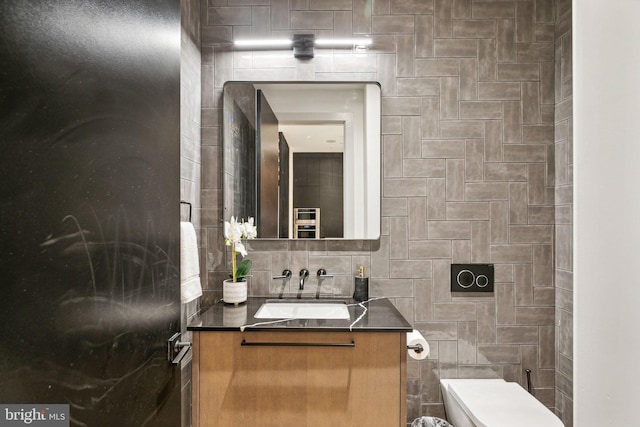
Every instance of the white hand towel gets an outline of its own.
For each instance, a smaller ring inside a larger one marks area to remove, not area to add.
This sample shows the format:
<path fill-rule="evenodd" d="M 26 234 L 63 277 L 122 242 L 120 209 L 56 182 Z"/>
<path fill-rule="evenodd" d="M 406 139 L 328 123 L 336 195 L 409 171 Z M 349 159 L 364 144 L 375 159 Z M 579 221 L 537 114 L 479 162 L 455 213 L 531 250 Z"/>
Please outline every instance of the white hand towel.
<path fill-rule="evenodd" d="M 181 302 L 186 303 L 191 301 L 202 295 L 202 288 L 200 279 L 199 262 L 196 232 L 191 222 L 181 222 L 180 226 L 181 232 L 180 262 L 181 272 Z"/>

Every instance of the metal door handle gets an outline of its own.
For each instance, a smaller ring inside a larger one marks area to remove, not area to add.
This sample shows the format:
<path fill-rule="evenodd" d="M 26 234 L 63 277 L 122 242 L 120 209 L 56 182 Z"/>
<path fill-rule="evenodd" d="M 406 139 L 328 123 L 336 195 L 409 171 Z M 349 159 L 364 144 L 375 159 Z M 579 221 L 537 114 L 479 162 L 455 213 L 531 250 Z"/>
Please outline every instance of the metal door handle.
<path fill-rule="evenodd" d="M 176 343 L 179 344 L 183 344 L 183 345 L 180 351 L 176 357 L 172 360 L 172 364 L 176 365 L 179 364 L 191 347 L 191 343 Z"/>
<path fill-rule="evenodd" d="M 173 335 L 168 341 L 167 351 L 167 355 L 168 361 L 174 365 L 178 365 L 182 360 L 185 356 L 190 348 L 192 347 L 192 343 L 179 341 L 181 334 L 178 332 Z"/>

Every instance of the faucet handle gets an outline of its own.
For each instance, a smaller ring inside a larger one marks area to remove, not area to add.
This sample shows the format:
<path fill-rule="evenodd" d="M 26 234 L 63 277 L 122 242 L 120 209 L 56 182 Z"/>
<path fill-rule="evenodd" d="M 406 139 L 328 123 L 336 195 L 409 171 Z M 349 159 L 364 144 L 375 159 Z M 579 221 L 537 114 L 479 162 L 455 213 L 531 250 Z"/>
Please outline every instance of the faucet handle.
<path fill-rule="evenodd" d="M 292 274 L 291 270 L 287 269 L 284 269 L 281 276 L 276 276 L 272 277 L 273 280 L 282 279 L 289 279 L 292 275 Z"/>
<path fill-rule="evenodd" d="M 318 269 L 316 274 L 318 278 L 332 278 L 335 276 L 327 274 L 327 271 L 323 268 L 319 268 L 321 269 Z"/>
<path fill-rule="evenodd" d="M 301 269 L 299 275 L 301 278 L 305 278 L 309 277 L 309 272 L 306 268 L 302 268 L 304 269 Z"/>

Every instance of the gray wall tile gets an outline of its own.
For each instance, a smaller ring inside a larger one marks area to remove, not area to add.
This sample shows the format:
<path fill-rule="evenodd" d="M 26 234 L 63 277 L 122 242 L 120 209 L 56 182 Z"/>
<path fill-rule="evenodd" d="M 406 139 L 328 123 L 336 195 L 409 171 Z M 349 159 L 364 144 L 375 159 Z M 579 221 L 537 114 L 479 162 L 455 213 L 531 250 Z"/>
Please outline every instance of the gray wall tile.
<path fill-rule="evenodd" d="M 208 8 L 206 20 L 206 25 L 240 25 L 251 26 L 251 7 L 216 7 L 214 8 Z"/>
<path fill-rule="evenodd" d="M 510 62 L 514 62 L 516 57 L 515 34 L 515 22 L 511 19 L 499 19 L 497 22 L 497 39 L 496 44 L 498 62 L 503 63 Z"/>
<path fill-rule="evenodd" d="M 404 158 L 417 158 L 421 157 L 421 139 L 420 118 L 413 116 L 402 117 L 401 132 L 403 136 L 403 152 Z"/>
<path fill-rule="evenodd" d="M 497 326 L 496 331 L 496 339 L 498 344 L 529 344 L 534 345 L 538 344 L 539 337 L 538 326 Z"/>
<path fill-rule="evenodd" d="M 554 60 L 554 46 L 550 43 L 519 43 L 516 45 L 517 49 L 517 61 L 523 63 L 543 62 L 552 64 Z"/>
<path fill-rule="evenodd" d="M 421 116 L 422 138 L 438 138 L 440 135 L 440 126 L 439 99 L 435 97 L 423 97 L 421 104 Z"/>
<path fill-rule="evenodd" d="M 439 38 L 447 38 L 452 36 L 452 6 L 450 0 L 434 0 L 435 3 L 434 20 L 435 25 L 434 30 L 434 37 Z"/>
<path fill-rule="evenodd" d="M 442 121 L 440 124 L 442 136 L 444 138 L 470 138 L 475 139 L 484 137 L 484 129 L 483 122 L 479 121 L 463 120 L 457 120 L 455 121 Z"/>
<path fill-rule="evenodd" d="M 485 202 L 448 202 L 446 205 L 446 216 L 448 220 L 489 220 L 489 204 Z"/>
<path fill-rule="evenodd" d="M 518 143 L 522 141 L 522 112 L 520 102 L 503 102 L 504 116 L 504 141 L 506 144 L 513 143 Z"/>
<path fill-rule="evenodd" d="M 428 235 L 430 239 L 471 239 L 471 227 L 469 221 L 428 221 Z"/>
<path fill-rule="evenodd" d="M 450 321 L 454 320 L 459 321 L 476 321 L 476 305 L 473 303 L 436 303 L 434 306 L 434 319 L 437 321 Z"/>
<path fill-rule="evenodd" d="M 291 29 L 333 29 L 333 13 L 326 11 L 290 11 L 291 21 Z"/>
<path fill-rule="evenodd" d="M 476 263 L 491 263 L 490 246 L 490 242 L 489 221 L 483 221 L 481 222 L 477 221 L 472 223 L 472 236 L 471 240 L 472 246 L 472 253 L 471 262 Z"/>
<path fill-rule="evenodd" d="M 415 55 L 414 53 L 415 39 L 414 35 L 396 35 L 396 50 L 397 66 L 396 73 L 398 77 L 413 77 L 415 74 Z M 413 95 L 426 95 L 426 94 L 418 91 Z M 398 88 L 400 91 L 400 84 Z M 435 95 L 438 95 L 436 91 Z"/>
<path fill-rule="evenodd" d="M 555 2 L 552 0 L 535 0 L 535 22 L 542 23 L 540 22 L 554 23 L 555 15 L 554 10 L 555 6 Z"/>
<path fill-rule="evenodd" d="M 466 145 L 465 140 L 425 140 L 421 142 L 422 150 L 422 158 L 464 158 L 465 154 L 465 147 Z"/>
<path fill-rule="evenodd" d="M 434 20 L 432 15 L 417 15 L 415 19 L 416 55 L 417 58 L 426 58 L 433 57 Z"/>
<path fill-rule="evenodd" d="M 484 177 L 483 165 L 484 163 L 484 140 L 467 140 L 466 146 L 465 167 L 465 179 L 467 182 L 472 181 L 482 181 Z"/>
<path fill-rule="evenodd" d="M 431 279 L 416 279 L 414 282 L 414 304 L 415 322 L 433 321 L 433 305 L 432 307 L 433 299 L 433 283 Z"/>
<path fill-rule="evenodd" d="M 532 12 L 533 10 L 533 2 L 529 1 L 524 2 L 516 2 L 516 42 L 529 42 L 533 40 L 533 25 L 534 17 Z"/>
<path fill-rule="evenodd" d="M 397 78 L 397 96 L 436 96 L 440 94 L 440 80 L 436 78 Z"/>
<path fill-rule="evenodd" d="M 478 42 L 474 39 L 434 39 L 434 57 L 477 57 L 478 53 Z"/>
<path fill-rule="evenodd" d="M 520 163 L 484 163 L 484 176 L 487 181 L 526 181 L 527 177 L 527 171 L 525 165 Z"/>
<path fill-rule="evenodd" d="M 464 200 L 464 160 L 458 159 L 446 159 L 446 201 L 460 201 Z"/>
<path fill-rule="evenodd" d="M 412 240 L 419 240 L 427 238 L 427 197 L 422 197 L 420 198 L 412 198 L 408 199 L 409 217 L 409 238 Z"/>
<path fill-rule="evenodd" d="M 352 0 L 309 0 L 309 10 L 352 10 Z"/>
<path fill-rule="evenodd" d="M 425 241 L 414 241 L 408 242 L 409 252 L 409 256 L 414 259 L 446 258 L 451 258 L 451 240 L 427 240 Z"/>
<path fill-rule="evenodd" d="M 391 14 L 434 14 L 434 0 L 391 0 Z"/>
<path fill-rule="evenodd" d="M 456 77 L 443 77 L 439 79 L 441 88 L 440 117 L 442 119 L 458 119 L 459 79 Z"/>
<path fill-rule="evenodd" d="M 372 33 L 377 34 L 401 34 L 403 33 L 414 34 L 414 19 L 412 15 L 389 15 L 387 16 L 374 16 L 371 18 L 372 24 Z"/>
<path fill-rule="evenodd" d="M 494 101 L 460 101 L 460 119 L 498 119 L 502 118 L 502 103 Z"/>
<path fill-rule="evenodd" d="M 492 39 L 496 38 L 496 20 L 455 20 L 452 27 L 453 31 L 453 38 L 471 38 Z"/>
<path fill-rule="evenodd" d="M 478 364 L 519 364 L 521 359 L 520 347 L 516 345 L 478 345 Z"/>
<path fill-rule="evenodd" d="M 403 141 L 401 135 L 385 135 L 382 140 L 383 152 L 383 177 L 403 177 L 403 172 L 402 153 Z"/>
<path fill-rule="evenodd" d="M 405 159 L 402 164 L 403 170 L 403 175 L 406 177 L 416 177 L 439 178 L 445 178 L 445 159 Z"/>
<path fill-rule="evenodd" d="M 503 134 L 503 120 L 497 120 L 493 121 L 485 121 L 485 162 L 498 162 L 502 160 L 503 156 L 502 152 Z"/>
<path fill-rule="evenodd" d="M 439 59 L 416 59 L 416 76 L 459 76 L 459 60 L 455 59 L 437 58 Z"/>
<path fill-rule="evenodd" d="M 488 201 L 493 200 L 509 200 L 509 187 L 508 183 L 498 182 L 484 182 L 480 183 L 465 183 L 465 199 L 469 201 L 480 201 L 484 200 Z"/>
<path fill-rule="evenodd" d="M 554 307 L 516 307 L 516 323 L 519 325 L 548 325 L 553 326 L 554 322 Z"/>
<path fill-rule="evenodd" d="M 458 353 L 457 355 L 458 363 L 463 364 L 476 364 L 477 344 L 477 334 L 478 328 L 476 322 L 458 322 L 458 335 L 459 339 L 458 344 Z"/>
<path fill-rule="evenodd" d="M 509 82 L 478 82 L 478 99 L 483 100 L 521 100 L 521 86 L 519 83 Z"/>
<path fill-rule="evenodd" d="M 472 100 L 477 99 L 478 81 L 478 61 L 475 59 L 460 59 L 460 99 L 465 100 Z"/>
<path fill-rule="evenodd" d="M 523 82 L 522 87 L 523 123 L 540 123 L 541 121 L 540 103 L 539 94 L 539 82 Z"/>
<path fill-rule="evenodd" d="M 491 18 L 514 18 L 515 12 L 514 2 L 510 1 L 494 1 L 490 2 L 473 2 L 472 7 L 472 16 L 474 19 Z"/>
<path fill-rule="evenodd" d="M 428 202 L 427 207 L 427 218 L 431 220 L 442 219 L 446 219 L 446 207 L 445 203 L 446 197 L 446 183 L 445 179 L 427 179 L 427 198 Z"/>
<path fill-rule="evenodd" d="M 437 414 L 443 411 L 438 381 L 442 375 L 500 377 L 522 382 L 524 365 L 532 365 L 540 398 L 564 413 L 570 405 L 571 373 L 567 372 L 571 354 L 572 277 L 571 272 L 572 134 L 570 7 L 565 0 L 383 0 L 372 2 L 365 0 L 233 0 L 204 4 L 205 21 L 202 33 L 202 186 L 184 185 L 185 191 L 202 193 L 207 277 L 214 296 L 229 267 L 220 235 L 222 192 L 219 174 L 221 121 L 220 96 L 223 82 L 234 79 L 309 80 L 378 80 L 382 86 L 383 134 L 382 235 L 378 241 L 352 245 L 329 242 L 287 242 L 273 246 L 252 243 L 250 253 L 257 261 L 252 290 L 259 293 L 274 292 L 270 277 L 277 270 L 330 264 L 341 272 L 327 291 L 338 295 L 351 293 L 353 273 L 360 263 L 369 269 L 372 294 L 389 297 L 429 341 L 433 352 L 428 360 L 408 363 L 414 391 L 408 396 L 413 413 Z M 293 31 L 332 36 L 371 35 L 375 43 L 366 54 L 342 50 L 324 51 L 308 62 L 288 57 L 276 61 L 264 51 L 231 53 L 226 45 L 233 37 L 289 33 Z M 497 289 L 492 296 L 480 298 L 450 294 L 450 262 L 494 262 Z M 197 158 L 192 142 L 184 144 L 185 157 L 191 161 Z M 185 174 L 194 175 L 194 165 L 185 162 Z M 555 315 L 562 317 L 562 327 L 556 326 Z"/>
<path fill-rule="evenodd" d="M 498 63 L 498 79 L 502 81 L 538 81 L 540 78 L 539 64 L 518 64 Z"/>

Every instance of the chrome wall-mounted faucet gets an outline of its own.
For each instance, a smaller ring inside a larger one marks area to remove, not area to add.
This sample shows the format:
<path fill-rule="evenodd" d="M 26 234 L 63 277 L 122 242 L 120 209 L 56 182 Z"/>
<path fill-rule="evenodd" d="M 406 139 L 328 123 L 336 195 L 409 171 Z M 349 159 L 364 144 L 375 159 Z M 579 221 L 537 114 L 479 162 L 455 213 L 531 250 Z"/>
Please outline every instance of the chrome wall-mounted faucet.
<path fill-rule="evenodd" d="M 304 289 L 304 285 L 305 279 L 309 277 L 309 271 L 305 268 L 299 271 L 301 272 L 299 273 L 300 279 L 299 290 L 303 290 Z"/>
<path fill-rule="evenodd" d="M 332 278 L 335 276 L 333 275 L 327 274 L 327 271 L 323 268 L 319 268 L 316 274 L 319 279 L 326 278 Z"/>
<path fill-rule="evenodd" d="M 282 287 L 278 297 L 280 299 L 282 299 L 284 294 L 287 283 L 290 278 L 291 278 L 292 274 L 291 270 L 287 269 L 283 269 L 282 275 L 272 277 L 273 280 L 282 280 Z"/>
<path fill-rule="evenodd" d="M 283 270 L 282 275 L 272 277 L 272 279 L 276 280 L 280 279 L 284 280 L 288 279 L 292 276 L 292 272 L 288 269 L 284 269 L 286 270 Z"/>
<path fill-rule="evenodd" d="M 318 279 L 318 283 L 316 291 L 316 299 L 320 298 L 321 289 L 323 280 L 326 278 L 332 278 L 335 276 L 326 273 L 328 272 L 323 268 L 319 268 L 321 269 L 318 269 L 316 274 Z"/>

